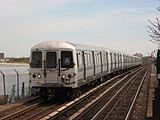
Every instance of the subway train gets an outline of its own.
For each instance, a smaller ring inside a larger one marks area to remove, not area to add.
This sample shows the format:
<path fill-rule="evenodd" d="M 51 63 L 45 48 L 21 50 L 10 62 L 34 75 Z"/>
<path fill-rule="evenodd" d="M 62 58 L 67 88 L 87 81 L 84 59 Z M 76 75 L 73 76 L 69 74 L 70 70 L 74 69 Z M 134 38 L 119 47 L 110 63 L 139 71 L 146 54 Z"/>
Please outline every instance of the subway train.
<path fill-rule="evenodd" d="M 63 97 L 66 96 L 75 97 L 79 89 L 83 89 L 83 86 L 90 85 L 99 81 L 103 81 L 107 76 L 138 66 L 142 64 L 142 58 L 134 56 L 117 51 L 101 47 L 85 45 L 78 44 L 67 42 L 51 41 L 42 42 L 37 44 L 31 48 L 30 65 L 30 81 L 33 94 L 35 91 L 39 91 L 42 96 L 46 96 L 50 95 Z"/>

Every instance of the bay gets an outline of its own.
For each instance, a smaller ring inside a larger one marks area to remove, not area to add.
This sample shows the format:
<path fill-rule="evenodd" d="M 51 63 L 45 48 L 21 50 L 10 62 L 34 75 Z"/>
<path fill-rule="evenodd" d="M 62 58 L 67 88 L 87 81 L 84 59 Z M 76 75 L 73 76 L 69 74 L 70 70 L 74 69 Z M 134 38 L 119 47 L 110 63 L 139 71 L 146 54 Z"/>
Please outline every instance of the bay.
<path fill-rule="evenodd" d="M 4 63 L 0 63 L 0 96 L 3 96 L 5 93 L 6 92 L 7 97 L 8 95 L 8 100 L 9 100 L 13 97 L 15 97 L 16 98 L 19 92 L 19 98 L 20 96 L 21 98 L 22 94 L 24 95 L 22 96 L 28 96 L 29 94 L 29 65 L 27 64 L 20 64 Z M 22 92 L 22 84 L 24 84 L 24 91 L 23 89 L 24 93 L 24 94 Z M 17 79 L 18 81 L 19 79 L 19 85 L 18 83 Z M 4 74 L 4 78 L 3 76 Z M 4 86 L 5 84 L 5 88 Z"/>

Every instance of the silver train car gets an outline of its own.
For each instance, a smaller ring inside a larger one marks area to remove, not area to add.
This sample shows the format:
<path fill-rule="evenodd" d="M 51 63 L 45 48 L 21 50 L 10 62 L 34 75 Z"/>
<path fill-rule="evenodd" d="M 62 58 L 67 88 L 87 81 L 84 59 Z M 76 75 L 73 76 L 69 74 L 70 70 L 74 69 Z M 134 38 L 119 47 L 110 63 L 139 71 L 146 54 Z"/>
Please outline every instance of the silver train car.
<path fill-rule="evenodd" d="M 65 42 L 48 41 L 46 42 L 42 42 L 37 44 L 31 48 L 30 65 L 30 77 L 31 85 L 33 92 L 36 90 L 40 90 L 41 94 L 44 95 L 50 94 L 59 95 L 75 95 L 75 91 L 85 85 L 88 85 L 95 82 L 96 81 L 104 78 L 108 75 L 130 68 L 137 66 L 142 64 L 142 59 L 138 57 L 133 56 L 120 52 L 100 47 L 96 47 Z"/>

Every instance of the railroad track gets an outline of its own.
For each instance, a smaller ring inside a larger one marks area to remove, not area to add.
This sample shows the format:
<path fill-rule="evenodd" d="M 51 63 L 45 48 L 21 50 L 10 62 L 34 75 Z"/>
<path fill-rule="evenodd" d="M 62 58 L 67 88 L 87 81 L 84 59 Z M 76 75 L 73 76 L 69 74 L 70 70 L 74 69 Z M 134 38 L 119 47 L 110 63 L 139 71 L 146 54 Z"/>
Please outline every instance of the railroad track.
<path fill-rule="evenodd" d="M 102 97 L 100 97 L 98 101 L 103 100 L 104 100 L 107 102 L 105 104 L 98 102 L 94 102 L 87 105 L 86 105 L 85 109 L 84 107 L 80 110 L 68 118 L 71 119 L 76 119 L 76 120 L 80 119 L 84 119 L 101 120 L 113 120 L 111 119 L 118 120 L 129 120 L 130 115 L 132 112 L 135 102 L 136 99 L 145 77 L 148 72 L 148 69 L 146 73 L 146 69 L 142 69 L 141 71 L 137 73 L 126 82 L 116 93 L 115 95 L 114 93 L 110 100 L 108 100 L 108 101 Z M 100 104 L 104 106 L 98 107 L 99 105 Z M 95 110 L 99 108 L 102 108 L 98 110 Z M 137 89 L 138 86 L 138 91 Z M 140 80 L 141 78 L 142 80 Z M 97 115 L 96 113 L 97 111 Z M 143 76 L 143 79 L 142 78 Z"/>
<path fill-rule="evenodd" d="M 130 120 L 131 116 L 132 114 L 133 116 L 132 112 L 133 114 L 133 109 L 134 109 L 136 102 L 137 99 L 143 84 L 148 73 L 150 73 L 149 70 L 150 72 L 150 68 L 148 68 L 148 69 L 144 75 L 139 85 L 133 100 L 132 99 L 132 104 L 130 106 L 126 116 L 125 115 L 125 120 Z"/>
<path fill-rule="evenodd" d="M 32 105 L 42 100 L 42 98 L 38 96 L 34 97 L 30 97 L 18 103 L 17 102 L 17 106 L 15 106 L 10 109 L 8 109 L 4 111 L 0 112 L 0 120 L 4 117 L 9 115 L 13 113 L 14 112 L 16 112 L 27 107 Z"/>
<path fill-rule="evenodd" d="M 64 108 L 64 106 L 68 105 L 74 101 L 71 102 L 67 102 L 59 105 L 57 104 L 54 106 L 52 106 L 42 111 L 41 111 L 34 115 L 26 119 L 26 120 L 35 119 L 33 120 L 38 120 L 44 117 L 44 119 L 47 114 L 48 116 L 48 114 L 53 112 L 54 114 L 56 110 L 57 111 L 58 109 L 58 111 Z M 123 77 L 129 73 L 127 72 L 124 73 L 116 77 L 112 80 L 108 81 L 107 84 L 108 87 L 112 85 L 112 84 L 116 82 Z M 99 92 L 103 91 L 104 87 L 103 85 L 103 87 L 99 87 L 96 91 L 98 92 L 99 89 L 100 91 Z M 95 92 L 95 91 L 93 93 L 91 92 L 90 96 L 91 95 Z M 79 98 L 82 98 L 83 94 L 82 96 Z M 85 99 L 87 97 L 86 95 Z M 88 92 L 87 94 L 89 95 Z M 92 91 L 94 90 L 90 90 Z"/>
<path fill-rule="evenodd" d="M 52 103 L 49 105 L 42 105 L 43 103 L 43 102 L 45 103 L 47 102 L 45 101 L 41 102 L 38 103 L 34 104 L 33 105 L 18 111 L 14 113 L 9 115 L 2 118 L 2 120 L 13 119 L 19 119 L 32 120 L 30 119 L 38 120 L 44 117 L 52 112 L 56 111 L 57 109 L 61 109 L 61 106 L 63 106 L 69 103 L 70 102 L 63 103 L 59 104 L 61 103 L 53 103 L 52 105 Z M 120 75 L 113 80 L 111 80 L 108 82 L 108 86 L 112 84 L 111 83 L 118 81 L 118 79 L 119 79 L 126 75 L 129 72 L 125 72 L 127 73 L 124 73 Z"/>
<path fill-rule="evenodd" d="M 111 79 L 93 89 L 82 95 L 78 98 L 77 97 L 74 101 L 63 103 L 53 103 L 46 105 L 41 105 L 44 103 L 37 103 L 34 105 L 16 112 L 16 113 L 11 114 L 0 119 L 3 119 L 1 120 L 14 119 L 23 119 L 28 120 L 33 119 L 31 120 L 36 120 L 43 119 L 41 120 L 50 119 L 80 119 L 84 117 L 89 110 L 90 112 L 90 105 L 92 106 L 91 109 L 97 106 L 93 103 L 98 103 L 105 100 L 103 99 L 106 99 L 108 102 L 111 98 L 128 80 L 130 78 L 134 75 L 136 76 L 138 71 L 142 70 L 142 68 L 137 68 L 139 69 L 135 69 L 128 72 L 126 72 Z M 99 98 L 103 98 L 102 100 Z M 93 117 L 94 116 L 90 117 L 93 118 Z"/>
<path fill-rule="evenodd" d="M 104 102 L 104 99 L 105 99 L 109 100 L 118 90 L 119 89 L 125 84 L 127 80 L 133 76 L 133 74 L 136 74 L 137 76 L 136 72 L 143 68 L 139 68 L 134 71 L 131 72 L 126 75 L 127 74 L 120 75 L 111 79 L 104 83 L 91 90 L 85 94 L 82 95 L 78 98 L 73 101 L 70 102 L 66 104 L 60 108 L 48 115 L 42 118 L 42 120 L 49 119 L 79 119 L 83 118 L 83 114 L 84 115 L 94 107 L 96 106 L 96 103 L 98 103 L 102 101 Z M 103 98 L 103 100 L 97 98 L 99 97 Z M 91 106 L 92 106 L 91 109 L 87 109 Z M 106 93 L 103 92 L 105 91 Z M 106 94 L 108 95 L 105 95 Z"/>
<path fill-rule="evenodd" d="M 33 110 L 39 107 L 44 101 L 40 101 L 40 102 L 35 103 L 31 105 L 21 109 L 15 112 L 9 114 L 1 118 L 0 119 L 1 120 L 10 120 L 15 119 L 13 120 L 18 119 L 21 117 L 26 115 L 25 114 L 29 113 L 28 112 Z"/>
<path fill-rule="evenodd" d="M 150 69 L 144 70 L 138 73 L 140 74 L 134 77 L 133 80 L 129 86 L 126 82 L 126 87 L 122 88 L 117 95 L 116 95 L 106 104 L 105 105 L 92 119 L 93 120 L 99 120 L 97 119 L 106 120 L 113 120 L 111 119 L 118 120 L 129 120 L 133 110 L 137 97 L 144 81 L 146 76 Z M 117 98 L 119 99 L 116 99 Z"/>
<path fill-rule="evenodd" d="M 115 85 L 112 86 L 112 88 L 107 90 L 96 99 L 98 100 L 95 100 L 79 110 L 79 111 L 75 113 L 71 116 L 70 115 L 69 119 L 75 119 L 73 120 L 82 119 L 86 119 L 101 120 L 106 119 L 111 120 L 111 119 L 115 119 L 116 114 L 117 116 L 117 110 L 116 112 L 114 111 L 113 110 L 117 108 L 117 106 L 115 106 L 120 104 L 117 104 L 125 93 L 126 93 L 126 90 L 130 88 L 130 86 L 134 83 L 135 79 L 136 78 L 140 75 L 138 74 L 142 74 L 143 68 L 141 71 L 135 74 L 130 78 L 125 79 L 127 80 L 121 80 L 126 82 L 120 83 L 121 82 L 120 80 L 118 85 L 122 87 L 119 88 Z M 110 92 L 108 92 L 109 90 L 116 91 L 116 93 L 109 95 Z M 119 114 L 121 115 L 119 116 L 124 116 L 121 114 L 125 112 L 121 110 L 118 112 L 123 112 Z M 109 119 L 108 118 L 112 111 L 112 114 L 113 112 L 112 117 L 109 117 Z M 120 120 L 121 119 L 120 117 L 116 120 Z M 125 104 L 122 105 L 126 105 L 126 102 Z M 111 99 L 106 99 L 109 98 Z M 98 111 L 98 114 L 96 114 L 97 113 Z M 97 116 L 92 116 L 95 115 Z M 104 101 L 106 102 L 103 102 Z"/>

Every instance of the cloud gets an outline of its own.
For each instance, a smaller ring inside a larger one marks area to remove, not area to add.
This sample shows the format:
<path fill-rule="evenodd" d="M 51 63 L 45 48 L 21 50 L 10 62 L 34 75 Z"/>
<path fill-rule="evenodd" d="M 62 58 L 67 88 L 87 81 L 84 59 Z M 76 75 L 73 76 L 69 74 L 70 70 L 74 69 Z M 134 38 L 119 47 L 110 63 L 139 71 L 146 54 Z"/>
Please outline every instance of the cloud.
<path fill-rule="evenodd" d="M 97 41 L 101 41 L 105 43 L 100 45 L 106 45 L 110 44 L 111 48 L 115 46 L 115 42 L 120 43 L 125 43 L 124 45 L 129 46 L 130 42 L 135 40 L 137 41 L 142 38 L 143 39 L 147 39 L 140 37 L 146 35 L 147 20 L 153 16 L 154 11 L 150 10 L 154 8 L 149 7 L 135 8 L 135 6 L 119 6 L 117 3 L 117 7 L 113 5 L 113 8 L 109 8 L 105 5 L 101 8 L 102 3 L 98 1 L 93 6 L 92 0 L 32 0 L 0 0 L 0 32 L 1 34 L 0 39 L 5 42 L 1 42 L 2 47 L 6 44 L 11 41 L 18 42 L 29 39 L 30 43 L 28 42 L 28 46 L 33 43 L 32 41 L 39 41 L 39 39 L 50 39 L 54 38 L 61 39 L 61 38 L 68 39 L 74 42 L 75 39 L 79 41 L 83 39 L 84 42 L 88 41 L 88 43 L 97 44 Z M 120 48 L 119 44 L 116 45 L 117 49 L 121 49 Z M 86 3 L 92 3 L 92 5 Z M 22 41 L 20 44 L 23 45 Z"/>
<path fill-rule="evenodd" d="M 5 17 L 11 16 L 14 17 L 20 15 L 32 14 L 34 13 L 43 12 L 43 10 L 48 9 L 53 9 L 54 7 L 58 7 L 70 5 L 82 3 L 87 2 L 84 0 L 1 0 L 0 3 L 0 13 L 2 18 Z"/>
<path fill-rule="evenodd" d="M 25 16 L 25 19 L 21 18 L 16 20 L 12 19 L 12 21 L 8 21 L 8 25 L 4 25 L 5 29 L 1 30 L 2 35 L 9 34 L 12 36 L 31 36 L 51 34 L 55 34 L 68 32 L 85 31 L 91 31 L 89 32 L 102 30 L 105 31 L 101 33 L 103 33 L 107 31 L 112 31 L 116 32 L 116 31 L 120 32 L 131 27 L 139 26 L 140 25 L 144 25 L 144 22 L 147 21 L 148 17 L 145 12 L 140 12 L 132 8 L 119 8 L 119 9 L 103 11 L 97 11 L 99 12 L 92 11 L 88 12 L 86 15 L 74 16 L 75 13 L 69 13 L 72 15 L 68 16 L 65 12 L 62 16 L 57 16 L 56 17 L 57 13 L 53 13 L 53 16 L 38 16 L 40 15 L 31 17 L 33 16 L 28 15 L 28 20 Z M 9 27 L 8 28 L 8 29 L 5 28 Z"/>

